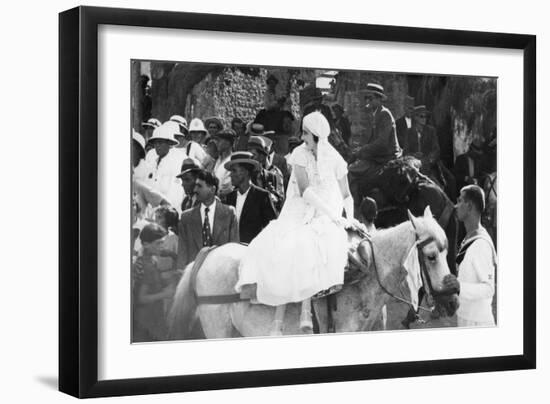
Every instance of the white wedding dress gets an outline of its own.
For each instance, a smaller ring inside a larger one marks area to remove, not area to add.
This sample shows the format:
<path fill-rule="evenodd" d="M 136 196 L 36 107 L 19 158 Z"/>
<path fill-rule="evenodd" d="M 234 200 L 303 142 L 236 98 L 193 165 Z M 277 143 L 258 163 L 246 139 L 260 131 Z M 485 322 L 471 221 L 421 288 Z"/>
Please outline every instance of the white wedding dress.
<path fill-rule="evenodd" d="M 347 175 L 347 164 L 336 150 L 330 146 L 324 152 L 318 163 L 311 151 L 303 144 L 294 150 L 289 159 L 292 169 L 285 202 L 278 219 L 274 220 L 250 243 L 239 267 L 239 280 L 235 288 L 239 293 L 244 285 L 257 284 L 257 299 L 259 303 L 275 306 L 292 302 L 299 302 L 312 296 L 318 292 L 343 283 L 348 247 L 346 231 L 325 214 L 306 202 L 301 196 L 295 176 L 295 166 L 304 167 L 307 175 L 309 186 L 328 206 L 335 217 L 341 217 L 343 209 L 343 197 L 337 180 Z"/>

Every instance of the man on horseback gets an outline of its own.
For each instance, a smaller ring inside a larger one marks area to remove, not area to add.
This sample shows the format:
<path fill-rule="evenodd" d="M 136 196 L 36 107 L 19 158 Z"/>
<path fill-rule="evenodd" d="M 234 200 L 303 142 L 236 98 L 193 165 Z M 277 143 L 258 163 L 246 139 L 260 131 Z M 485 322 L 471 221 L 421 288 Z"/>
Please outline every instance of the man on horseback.
<path fill-rule="evenodd" d="M 392 114 L 389 109 L 382 105 L 382 101 L 387 99 L 382 86 L 370 82 L 367 86 L 367 92 L 365 97 L 367 111 L 372 114 L 372 131 L 365 145 L 352 153 L 352 160 L 356 160 L 349 166 L 349 180 L 351 193 L 356 204 L 360 203 L 362 195 L 365 195 L 367 191 L 377 187 L 380 170 L 386 162 L 401 156 L 402 150 L 397 139 L 395 122 Z"/>

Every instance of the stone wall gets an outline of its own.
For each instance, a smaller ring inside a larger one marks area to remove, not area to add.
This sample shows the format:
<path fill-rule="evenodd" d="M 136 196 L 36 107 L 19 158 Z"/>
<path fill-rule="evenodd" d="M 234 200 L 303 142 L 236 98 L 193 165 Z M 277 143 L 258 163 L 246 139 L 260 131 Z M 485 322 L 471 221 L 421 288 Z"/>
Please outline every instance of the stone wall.
<path fill-rule="evenodd" d="M 197 116 L 202 119 L 213 116 L 220 118 L 228 128 L 232 119 L 238 117 L 246 121 L 253 120 L 258 112 L 263 108 L 263 101 L 266 88 L 266 78 L 273 73 L 279 80 L 276 90 L 287 98 L 284 109 L 291 111 L 296 118 L 300 118 L 299 97 L 299 91 L 306 85 L 313 83 L 315 79 L 315 72 L 310 69 L 297 69 L 229 66 L 183 63 L 161 63 L 153 62 L 151 66 L 153 107 L 152 116 L 164 121 L 174 114 L 182 115 L 189 120 Z"/>

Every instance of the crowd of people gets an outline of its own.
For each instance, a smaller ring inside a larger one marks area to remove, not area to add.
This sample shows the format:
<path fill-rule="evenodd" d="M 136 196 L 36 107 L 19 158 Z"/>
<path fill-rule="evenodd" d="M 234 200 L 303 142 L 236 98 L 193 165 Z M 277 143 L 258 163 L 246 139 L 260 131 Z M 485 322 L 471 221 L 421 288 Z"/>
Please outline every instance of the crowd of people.
<path fill-rule="evenodd" d="M 240 266 L 236 291 L 256 302 L 277 307 L 271 335 L 281 335 L 286 303 L 302 302 L 301 328 L 312 328 L 310 298 L 319 292 L 342 283 L 347 259 L 347 238 L 344 228 L 360 226 L 369 232 L 375 232 L 376 202 L 370 198 L 362 198 L 360 189 L 376 186 L 380 167 L 387 162 L 403 155 L 412 155 L 421 161 L 423 169 L 447 179 L 453 178 L 439 160 L 439 146 L 435 131 L 426 122 L 429 112 L 424 105 L 414 105 L 413 98 L 407 97 L 405 115 L 396 121 L 383 103 L 386 97 L 382 86 L 372 83 L 367 86 L 366 107 L 372 117 L 373 125 L 362 146 L 345 156 L 340 146 L 350 147 L 351 126 L 343 108 L 337 104 L 331 109 L 319 107 L 319 97 L 312 97 L 311 103 L 302 105 L 303 117 L 298 135 L 270 130 L 270 113 L 287 118 L 289 114 L 281 114 L 284 101 L 276 92 L 277 78 L 269 76 L 263 112 L 264 118 L 247 122 L 236 116 L 228 129 L 218 117 L 192 118 L 189 124 L 183 116 L 175 115 L 163 123 L 153 117 L 143 123 L 141 133 L 134 131 L 132 143 L 133 187 L 133 342 L 164 340 L 167 336 L 166 316 L 179 278 L 202 248 L 236 242 L 250 244 Z M 485 204 L 483 190 L 472 182 L 460 181 L 461 189 L 456 208 L 459 220 L 465 223 L 467 233 L 457 258 L 461 260 L 458 279 L 448 279 L 449 286 L 460 288 L 464 309 L 459 309 L 460 324 L 494 324 L 489 308 L 494 291 L 495 251 L 491 239 L 479 221 Z"/>

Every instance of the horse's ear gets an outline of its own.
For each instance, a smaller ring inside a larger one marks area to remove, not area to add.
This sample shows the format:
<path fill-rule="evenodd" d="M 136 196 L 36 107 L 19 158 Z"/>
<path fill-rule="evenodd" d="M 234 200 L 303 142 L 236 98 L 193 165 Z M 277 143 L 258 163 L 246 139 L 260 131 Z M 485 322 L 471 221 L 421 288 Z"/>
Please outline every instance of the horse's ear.
<path fill-rule="evenodd" d="M 409 219 L 412 224 L 414 229 L 416 230 L 417 228 L 417 222 L 416 224 L 417 218 L 413 216 L 413 215 L 408 208 L 407 211 Z"/>
<path fill-rule="evenodd" d="M 424 212 L 424 217 L 432 218 L 433 216 L 433 214 L 432 213 L 429 205 L 427 205 Z"/>

